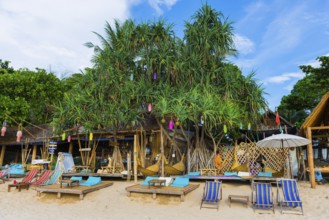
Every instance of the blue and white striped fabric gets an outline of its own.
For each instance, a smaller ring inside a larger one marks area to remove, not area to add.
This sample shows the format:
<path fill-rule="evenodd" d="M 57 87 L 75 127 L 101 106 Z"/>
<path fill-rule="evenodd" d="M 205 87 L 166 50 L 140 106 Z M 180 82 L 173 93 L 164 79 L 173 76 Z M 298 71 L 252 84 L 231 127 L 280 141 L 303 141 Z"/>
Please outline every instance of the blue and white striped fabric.
<path fill-rule="evenodd" d="M 256 191 L 256 197 L 255 204 L 254 205 L 258 208 L 267 209 L 271 209 L 273 208 L 273 204 L 271 196 L 271 184 L 267 183 L 254 183 L 254 187 Z"/>
<path fill-rule="evenodd" d="M 280 181 L 282 185 L 282 189 L 284 198 L 283 202 L 286 203 L 287 206 L 295 207 L 297 206 L 301 206 L 302 208 L 302 201 L 300 200 L 299 193 L 298 193 L 296 180 L 292 179 L 281 179 Z"/>
<path fill-rule="evenodd" d="M 221 182 L 209 181 L 207 181 L 206 184 L 206 191 L 203 200 L 207 202 L 217 202 L 219 200 L 219 196 L 218 196 L 220 192 L 221 186 Z"/>

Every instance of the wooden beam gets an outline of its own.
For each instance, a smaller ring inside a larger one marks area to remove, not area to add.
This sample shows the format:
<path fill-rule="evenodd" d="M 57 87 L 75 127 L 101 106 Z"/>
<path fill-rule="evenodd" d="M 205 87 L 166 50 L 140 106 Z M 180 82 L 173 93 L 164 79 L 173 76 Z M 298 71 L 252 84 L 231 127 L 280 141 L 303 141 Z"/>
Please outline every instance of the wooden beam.
<path fill-rule="evenodd" d="M 161 151 L 161 157 L 162 155 L 161 160 L 161 176 L 164 177 L 164 152 L 163 137 L 163 126 L 160 127 L 161 130 L 160 135 L 161 133 L 160 138 L 160 143 L 161 141 L 160 145 Z"/>
<path fill-rule="evenodd" d="M 137 134 L 135 134 L 134 137 L 134 182 L 137 183 Z"/>
<path fill-rule="evenodd" d="M 329 126 L 319 126 L 317 127 L 307 127 L 307 129 L 316 130 L 322 130 L 329 129 Z"/>
<path fill-rule="evenodd" d="M 308 160 L 308 166 L 310 171 L 310 175 L 311 187 L 315 189 L 316 187 L 315 181 L 314 168 L 313 154 L 312 137 L 312 129 L 311 127 L 307 127 L 307 135 L 306 133 L 307 138 L 312 142 L 308 145 L 307 144 Z"/>
<path fill-rule="evenodd" d="M 4 165 L 3 164 L 4 157 L 5 153 L 6 147 L 4 144 L 1 149 L 0 160 L 0 166 Z"/>

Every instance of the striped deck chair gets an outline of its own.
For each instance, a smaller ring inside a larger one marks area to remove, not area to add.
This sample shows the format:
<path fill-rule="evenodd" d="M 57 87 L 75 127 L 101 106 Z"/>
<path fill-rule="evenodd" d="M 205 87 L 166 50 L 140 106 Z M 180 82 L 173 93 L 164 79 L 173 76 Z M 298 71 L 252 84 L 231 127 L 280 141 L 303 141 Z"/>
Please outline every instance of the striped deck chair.
<path fill-rule="evenodd" d="M 39 169 L 37 168 L 33 168 L 35 169 L 30 170 L 30 172 L 24 177 L 22 181 L 12 184 L 8 184 L 8 192 L 10 192 L 10 188 L 12 187 L 16 187 L 17 190 L 18 188 L 19 193 L 23 187 L 24 188 L 28 189 L 30 184 L 32 181 L 36 176 L 39 171 Z"/>
<path fill-rule="evenodd" d="M 251 199 L 252 197 L 252 203 L 254 210 L 257 209 L 272 209 L 274 214 L 274 208 L 273 199 L 272 201 L 273 195 L 272 188 L 270 183 L 254 182 L 252 184 L 252 194 Z"/>
<path fill-rule="evenodd" d="M 277 196 L 278 204 L 280 204 L 281 209 L 281 213 L 283 213 L 283 207 L 287 208 L 290 207 L 294 209 L 293 213 L 300 214 L 304 215 L 303 214 L 303 209 L 302 202 L 300 198 L 296 180 L 294 179 L 288 179 L 280 178 L 282 179 L 277 179 Z M 281 184 L 281 186 L 283 198 L 280 197 L 280 195 L 279 190 Z M 298 207 L 300 207 L 300 210 L 294 210 Z"/>
<path fill-rule="evenodd" d="M 39 185 L 42 185 L 40 186 L 45 185 L 49 185 L 56 184 L 59 180 L 63 173 L 63 171 L 61 170 L 55 170 L 48 180 L 44 183 Z"/>
<path fill-rule="evenodd" d="M 35 181 L 32 184 L 31 182 L 31 186 L 36 186 L 44 183 L 49 179 L 53 172 L 52 170 L 44 170 L 40 177 Z"/>
<path fill-rule="evenodd" d="M 202 208 L 204 204 L 208 204 L 209 205 L 204 208 L 217 208 L 217 212 L 219 208 L 219 202 L 222 198 L 221 181 L 206 181 L 204 188 L 200 209 Z M 210 205 L 216 205 L 214 206 L 208 206 Z"/>
<path fill-rule="evenodd" d="M 8 170 L 9 169 L 0 171 L 0 180 L 4 183 L 6 182 L 4 181 L 10 177 L 8 177 L 9 171 Z"/>

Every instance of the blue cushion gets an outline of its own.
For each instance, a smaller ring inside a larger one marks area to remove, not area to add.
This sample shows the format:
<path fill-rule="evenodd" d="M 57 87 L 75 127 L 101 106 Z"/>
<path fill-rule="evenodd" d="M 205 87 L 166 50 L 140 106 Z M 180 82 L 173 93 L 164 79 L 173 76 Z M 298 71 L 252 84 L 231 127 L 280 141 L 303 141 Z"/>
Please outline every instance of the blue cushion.
<path fill-rule="evenodd" d="M 186 175 L 190 176 L 200 176 L 200 172 L 191 172 Z"/>
<path fill-rule="evenodd" d="M 98 184 L 102 183 L 101 182 L 101 177 L 94 177 L 90 176 L 85 182 L 78 184 L 81 186 L 92 186 Z"/>
<path fill-rule="evenodd" d="M 181 188 L 188 186 L 189 184 L 189 180 L 188 178 L 176 177 L 174 181 L 170 186 L 175 187 L 183 187 Z"/>
<path fill-rule="evenodd" d="M 154 177 L 150 176 L 147 176 L 145 180 L 139 184 L 143 186 L 148 186 L 148 181 L 155 179 L 159 179 L 159 177 L 152 176 Z"/>
<path fill-rule="evenodd" d="M 11 174 L 24 174 L 25 172 L 25 170 L 23 169 L 10 169 L 9 172 Z"/>
<path fill-rule="evenodd" d="M 77 181 L 82 182 L 82 180 L 83 180 L 81 176 L 78 177 L 74 176 L 69 179 L 71 180 L 79 180 Z"/>
<path fill-rule="evenodd" d="M 262 177 L 272 177 L 272 173 L 270 172 L 259 172 L 257 176 Z"/>
<path fill-rule="evenodd" d="M 225 171 L 224 176 L 238 176 L 238 173 L 236 172 L 226 172 Z"/>

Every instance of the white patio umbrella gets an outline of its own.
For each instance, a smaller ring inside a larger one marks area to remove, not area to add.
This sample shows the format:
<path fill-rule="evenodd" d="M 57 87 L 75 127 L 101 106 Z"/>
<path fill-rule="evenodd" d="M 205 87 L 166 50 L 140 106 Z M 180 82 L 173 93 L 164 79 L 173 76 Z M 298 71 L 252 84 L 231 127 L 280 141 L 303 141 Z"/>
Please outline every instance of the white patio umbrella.
<path fill-rule="evenodd" d="M 260 147 L 266 147 L 285 148 L 293 148 L 302 146 L 310 144 L 311 142 L 310 140 L 299 136 L 287 134 L 276 134 L 278 135 L 273 135 L 262 140 L 257 142 L 256 145 Z M 290 161 L 290 155 L 289 157 L 289 164 L 290 174 L 292 177 L 291 170 L 292 170 L 290 166 L 291 162 Z"/>
<path fill-rule="evenodd" d="M 262 140 L 257 142 L 256 145 L 260 147 L 269 147 L 286 148 L 290 148 L 302 146 L 310 144 L 311 141 L 310 140 L 299 136 L 287 134 L 276 134 L 278 135 L 273 135 Z"/>

